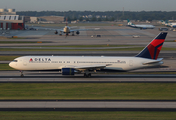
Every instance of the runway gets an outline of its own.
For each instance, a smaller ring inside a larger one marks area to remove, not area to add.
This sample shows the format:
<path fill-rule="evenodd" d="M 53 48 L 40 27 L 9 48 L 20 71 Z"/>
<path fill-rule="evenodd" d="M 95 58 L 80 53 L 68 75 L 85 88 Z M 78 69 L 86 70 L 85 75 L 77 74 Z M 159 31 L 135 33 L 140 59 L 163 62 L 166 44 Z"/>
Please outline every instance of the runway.
<path fill-rule="evenodd" d="M 110 74 L 92 74 L 91 78 L 86 78 L 81 74 L 77 74 L 74 76 L 64 76 L 60 73 L 56 71 L 57 72 L 27 72 L 24 77 L 20 77 L 20 72 L 18 71 L 1 71 L 0 76 L 0 83 L 176 83 L 176 74 L 145 74 L 141 72 L 140 75 L 138 72 L 138 74 L 134 72 L 135 73 L 123 74 L 125 73 L 119 74 L 112 73 Z"/>
<path fill-rule="evenodd" d="M 150 110 L 157 111 L 176 111 L 176 102 L 174 101 L 169 101 L 171 102 L 165 101 L 0 101 L 0 110 L 3 111 L 13 111 L 20 110 L 33 111 L 31 110 L 38 111 L 46 111 L 44 110 L 51 111 L 117 111 L 121 110 L 120 111 L 126 110 L 124 111 L 136 111 L 134 110 L 146 111 Z"/>

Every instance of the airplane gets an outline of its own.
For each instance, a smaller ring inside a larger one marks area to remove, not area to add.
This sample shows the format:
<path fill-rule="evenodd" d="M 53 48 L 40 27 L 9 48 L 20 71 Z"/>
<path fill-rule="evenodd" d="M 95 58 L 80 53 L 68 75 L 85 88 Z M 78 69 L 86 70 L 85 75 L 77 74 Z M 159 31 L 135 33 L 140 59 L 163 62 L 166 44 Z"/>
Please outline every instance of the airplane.
<path fill-rule="evenodd" d="M 60 29 L 47 28 L 35 27 L 37 29 L 43 29 L 47 30 L 47 29 L 51 30 L 55 30 L 55 32 L 53 33 L 58 34 L 58 32 L 61 37 L 64 32 L 67 37 L 69 34 L 70 33 L 72 33 L 72 36 L 76 35 L 74 34 L 75 32 L 78 36 L 80 33 L 80 31 L 93 30 L 97 30 L 100 28 L 86 29 L 72 29 L 76 27 L 77 26 L 70 27 L 68 26 L 67 19 L 66 20 L 66 26 L 64 28 Z"/>
<path fill-rule="evenodd" d="M 169 27 L 176 28 L 176 23 L 171 23 L 171 22 L 167 20 L 166 22 L 165 20 L 165 25 Z"/>
<path fill-rule="evenodd" d="M 62 75 L 67 75 L 84 74 L 84 77 L 91 77 L 91 73 L 94 73 L 104 71 L 112 71 L 116 72 L 125 71 L 123 72 L 128 71 L 150 67 L 158 66 L 164 63 L 162 61 L 163 58 L 158 58 L 159 53 L 165 40 L 167 33 L 168 32 L 162 32 L 154 38 L 140 53 L 133 57 L 115 57 L 95 56 L 86 56 L 88 57 L 80 56 L 25 56 L 19 57 L 15 59 L 9 63 L 9 66 L 15 69 L 20 70 L 21 74 L 21 76 L 24 76 L 22 71 L 35 71 L 33 70 L 40 71 L 44 70 L 47 71 L 53 71 L 51 70 L 61 71 Z"/>
<path fill-rule="evenodd" d="M 67 36 L 70 34 L 68 33 L 72 33 L 72 36 L 74 36 L 74 33 L 75 31 L 78 36 L 80 34 L 79 29 L 77 31 L 76 29 L 72 30 L 71 29 L 67 24 L 67 18 L 66 20 L 66 25 L 63 29 L 59 29 L 55 31 L 55 35 L 56 33 L 57 35 L 59 30 L 60 32 L 59 36 L 60 35 L 61 37 L 62 33 L 65 33 L 66 37 Z"/>
<path fill-rule="evenodd" d="M 154 29 L 156 27 L 152 25 L 147 25 L 143 24 L 139 25 L 137 23 L 137 25 L 132 23 L 128 18 L 127 22 L 128 20 L 128 26 L 135 28 L 146 29 Z"/>

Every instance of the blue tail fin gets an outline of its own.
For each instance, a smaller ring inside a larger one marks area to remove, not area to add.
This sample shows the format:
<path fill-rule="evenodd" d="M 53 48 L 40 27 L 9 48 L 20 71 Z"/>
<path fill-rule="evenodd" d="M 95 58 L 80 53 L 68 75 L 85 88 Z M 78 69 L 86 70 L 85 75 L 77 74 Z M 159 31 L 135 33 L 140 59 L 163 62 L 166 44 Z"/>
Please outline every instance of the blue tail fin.
<path fill-rule="evenodd" d="M 127 19 L 127 23 L 129 26 L 134 25 L 129 19 Z"/>
<path fill-rule="evenodd" d="M 167 33 L 168 32 L 161 32 L 157 37 L 144 48 L 136 57 L 139 57 L 153 59 L 157 59 L 161 49 L 166 37 Z"/>

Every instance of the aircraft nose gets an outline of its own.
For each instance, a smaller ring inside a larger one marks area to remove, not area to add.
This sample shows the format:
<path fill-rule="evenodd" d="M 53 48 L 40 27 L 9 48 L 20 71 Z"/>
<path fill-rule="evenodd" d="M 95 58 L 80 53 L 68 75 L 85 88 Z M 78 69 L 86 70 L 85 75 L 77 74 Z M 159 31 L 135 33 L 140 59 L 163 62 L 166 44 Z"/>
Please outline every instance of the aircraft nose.
<path fill-rule="evenodd" d="M 12 62 L 11 63 L 10 61 L 9 66 L 12 67 Z"/>
<path fill-rule="evenodd" d="M 11 62 L 10 61 L 9 66 L 13 68 L 14 66 L 13 62 Z"/>

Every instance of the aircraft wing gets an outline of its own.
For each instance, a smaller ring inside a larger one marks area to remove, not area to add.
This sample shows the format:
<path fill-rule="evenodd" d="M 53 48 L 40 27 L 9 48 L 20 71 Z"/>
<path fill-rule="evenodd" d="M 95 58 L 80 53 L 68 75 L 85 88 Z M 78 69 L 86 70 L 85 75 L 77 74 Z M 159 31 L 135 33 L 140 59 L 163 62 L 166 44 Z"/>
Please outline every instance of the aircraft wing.
<path fill-rule="evenodd" d="M 63 30 L 63 27 L 59 28 L 54 27 L 56 28 L 51 27 L 47 27 L 39 26 L 28 26 L 28 28 L 33 28 L 39 30 L 55 30 L 59 31 Z"/>
<path fill-rule="evenodd" d="M 51 30 L 64 32 L 63 28 L 58 29 L 58 28 L 42 27 L 40 26 L 31 26 L 33 27 L 30 26 L 29 28 L 34 28 L 36 30 Z M 97 28 L 85 29 L 74 29 L 78 26 L 71 26 L 73 27 L 69 27 L 71 28 L 70 31 L 70 32 L 81 31 L 95 30 L 99 30 L 101 28 Z"/>
<path fill-rule="evenodd" d="M 77 30 L 82 31 L 95 30 L 99 30 L 101 28 L 91 28 L 89 29 L 79 29 Z"/>
<path fill-rule="evenodd" d="M 93 28 L 89 29 L 71 29 L 70 32 L 77 31 L 84 31 L 95 30 L 99 30 L 101 28 Z"/>
<path fill-rule="evenodd" d="M 30 27 L 32 26 L 29 26 L 29 30 L 31 28 L 33 28 L 37 30 L 55 30 L 60 31 L 64 28 L 58 29 L 47 27 L 34 26 Z"/>
<path fill-rule="evenodd" d="M 58 30 L 58 29 L 55 31 L 59 31 L 64 32 L 64 30 L 62 29 Z"/>
<path fill-rule="evenodd" d="M 86 65 L 80 66 L 82 65 L 78 66 L 64 66 L 67 67 L 73 68 L 80 71 L 85 70 L 91 70 L 89 69 L 94 70 L 101 69 L 107 67 L 105 66 L 109 66 L 112 64 L 103 64 L 99 65 L 101 64 L 98 64 L 94 65 Z"/>

